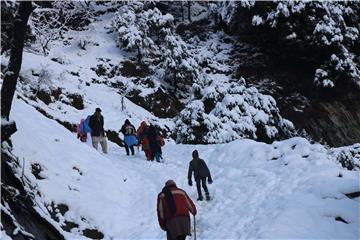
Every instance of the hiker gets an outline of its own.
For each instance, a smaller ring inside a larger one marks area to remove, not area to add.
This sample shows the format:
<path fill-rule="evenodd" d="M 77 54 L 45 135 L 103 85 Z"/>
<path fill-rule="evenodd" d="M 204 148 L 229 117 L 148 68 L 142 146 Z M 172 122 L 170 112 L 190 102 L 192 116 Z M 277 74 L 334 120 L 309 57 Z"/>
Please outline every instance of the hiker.
<path fill-rule="evenodd" d="M 155 126 L 151 125 L 150 125 L 147 132 L 147 136 L 149 141 L 149 146 L 152 153 L 151 157 L 151 161 L 155 160 L 154 159 L 158 162 L 160 162 L 160 159 L 162 159 L 162 154 L 161 145 L 162 147 L 165 143 L 161 136 L 158 135 Z"/>
<path fill-rule="evenodd" d="M 196 208 L 193 202 L 183 189 L 178 188 L 173 180 L 168 180 L 162 190 L 158 195 L 157 202 L 157 213 L 159 224 L 162 229 L 167 232 L 167 240 L 185 240 L 186 236 L 191 235 L 190 224 L 190 217 L 189 212 L 195 216 L 197 212 Z"/>
<path fill-rule="evenodd" d="M 129 147 L 131 151 L 132 156 L 133 154 L 134 156 L 134 145 L 137 145 L 137 139 L 135 135 L 136 133 L 135 127 L 132 125 L 128 119 L 126 119 L 121 129 L 121 133 L 122 132 L 124 136 L 124 140 L 126 152 L 127 155 L 129 155 Z"/>
<path fill-rule="evenodd" d="M 141 144 L 142 148 L 142 152 L 143 150 L 148 161 L 152 159 L 152 153 L 149 144 L 148 135 L 147 137 L 148 126 L 145 121 L 142 121 L 139 127 L 136 132 L 139 144 Z"/>
<path fill-rule="evenodd" d="M 107 141 L 104 130 L 104 119 L 102 115 L 101 114 L 101 110 L 100 108 L 96 108 L 95 113 L 90 117 L 89 122 L 89 126 L 91 129 L 91 134 L 92 144 L 95 149 L 98 149 L 98 144 L 100 141 L 101 148 L 102 146 L 102 151 L 106 154 L 108 151 Z"/>
<path fill-rule="evenodd" d="M 203 199 L 201 188 L 201 184 L 205 192 L 206 198 L 206 200 L 210 200 L 210 197 L 208 189 L 206 185 L 206 178 L 208 178 L 208 183 L 211 184 L 213 183 L 209 169 L 206 164 L 205 161 L 199 158 L 199 155 L 197 150 L 193 150 L 192 155 L 193 159 L 190 161 L 188 173 L 188 183 L 191 187 L 192 185 L 192 174 L 194 171 L 194 178 L 195 178 L 198 195 L 198 201 L 202 201 Z"/>

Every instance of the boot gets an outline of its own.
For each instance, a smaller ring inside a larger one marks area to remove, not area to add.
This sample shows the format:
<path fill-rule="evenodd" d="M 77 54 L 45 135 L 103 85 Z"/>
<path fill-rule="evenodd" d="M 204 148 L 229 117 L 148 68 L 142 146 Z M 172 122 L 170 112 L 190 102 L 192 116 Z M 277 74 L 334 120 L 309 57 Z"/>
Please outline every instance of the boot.
<path fill-rule="evenodd" d="M 210 199 L 209 193 L 207 191 L 206 196 L 206 201 L 209 201 Z"/>
<path fill-rule="evenodd" d="M 201 196 L 199 196 L 197 200 L 198 201 L 203 201 L 203 197 Z"/>

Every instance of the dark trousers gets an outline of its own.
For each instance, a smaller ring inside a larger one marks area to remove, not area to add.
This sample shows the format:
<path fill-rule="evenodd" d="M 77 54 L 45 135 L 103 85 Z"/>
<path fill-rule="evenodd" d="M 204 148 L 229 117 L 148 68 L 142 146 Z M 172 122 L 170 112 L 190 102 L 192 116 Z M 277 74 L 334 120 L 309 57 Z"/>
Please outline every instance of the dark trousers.
<path fill-rule="evenodd" d="M 180 235 L 182 236 L 178 236 L 177 239 L 178 240 L 185 240 L 186 239 L 186 235 Z"/>
<path fill-rule="evenodd" d="M 127 155 L 129 155 L 129 148 L 130 148 L 132 156 L 133 154 L 134 156 L 134 146 L 128 147 L 125 143 L 125 147 Z"/>
<path fill-rule="evenodd" d="M 209 195 L 208 189 L 206 183 L 206 178 L 201 178 L 203 179 L 196 179 L 196 184 L 198 193 L 198 197 L 201 198 L 202 198 L 202 197 L 201 184 L 203 188 L 206 196 L 210 196 Z"/>

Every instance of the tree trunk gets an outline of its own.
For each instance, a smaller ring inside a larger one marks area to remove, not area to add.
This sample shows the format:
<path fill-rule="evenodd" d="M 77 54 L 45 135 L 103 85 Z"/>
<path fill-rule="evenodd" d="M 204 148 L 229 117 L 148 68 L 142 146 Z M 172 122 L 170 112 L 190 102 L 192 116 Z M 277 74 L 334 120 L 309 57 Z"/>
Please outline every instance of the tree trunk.
<path fill-rule="evenodd" d="M 139 66 L 141 63 L 142 56 L 141 51 L 139 46 L 137 46 L 138 54 L 137 55 L 137 59 Z"/>
<path fill-rule="evenodd" d="M 182 22 L 186 21 L 185 20 L 184 10 L 184 6 L 183 1 L 180 2 L 181 6 L 181 10 Z"/>
<path fill-rule="evenodd" d="M 19 8 L 17 12 L 14 20 L 13 37 L 13 44 L 11 48 L 10 58 L 8 66 L 5 71 L 3 83 L 1 90 L 1 116 L 7 120 L 9 120 L 9 116 L 11 108 L 14 92 L 15 94 L 16 85 L 19 74 L 21 68 L 23 51 L 25 35 L 27 23 L 29 16 L 33 10 L 31 1 L 21 1 L 19 4 Z"/>
<path fill-rule="evenodd" d="M 191 21 L 191 1 L 189 1 L 187 2 L 188 14 L 188 19 L 190 23 Z"/>
<path fill-rule="evenodd" d="M 15 122 L 11 122 L 4 124 L 2 121 L 1 128 L 1 142 L 8 140 L 12 134 L 14 134 L 17 130 L 17 128 Z"/>

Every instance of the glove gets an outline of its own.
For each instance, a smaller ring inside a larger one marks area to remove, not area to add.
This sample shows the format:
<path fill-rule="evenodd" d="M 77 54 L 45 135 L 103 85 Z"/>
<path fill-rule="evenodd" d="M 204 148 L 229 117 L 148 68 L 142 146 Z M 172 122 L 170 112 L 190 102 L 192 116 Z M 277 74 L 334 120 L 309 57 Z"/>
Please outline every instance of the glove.
<path fill-rule="evenodd" d="M 190 178 L 188 181 L 189 186 L 192 186 L 192 180 Z"/>
<path fill-rule="evenodd" d="M 213 181 L 211 177 L 208 177 L 208 183 L 211 184 L 213 183 Z"/>

